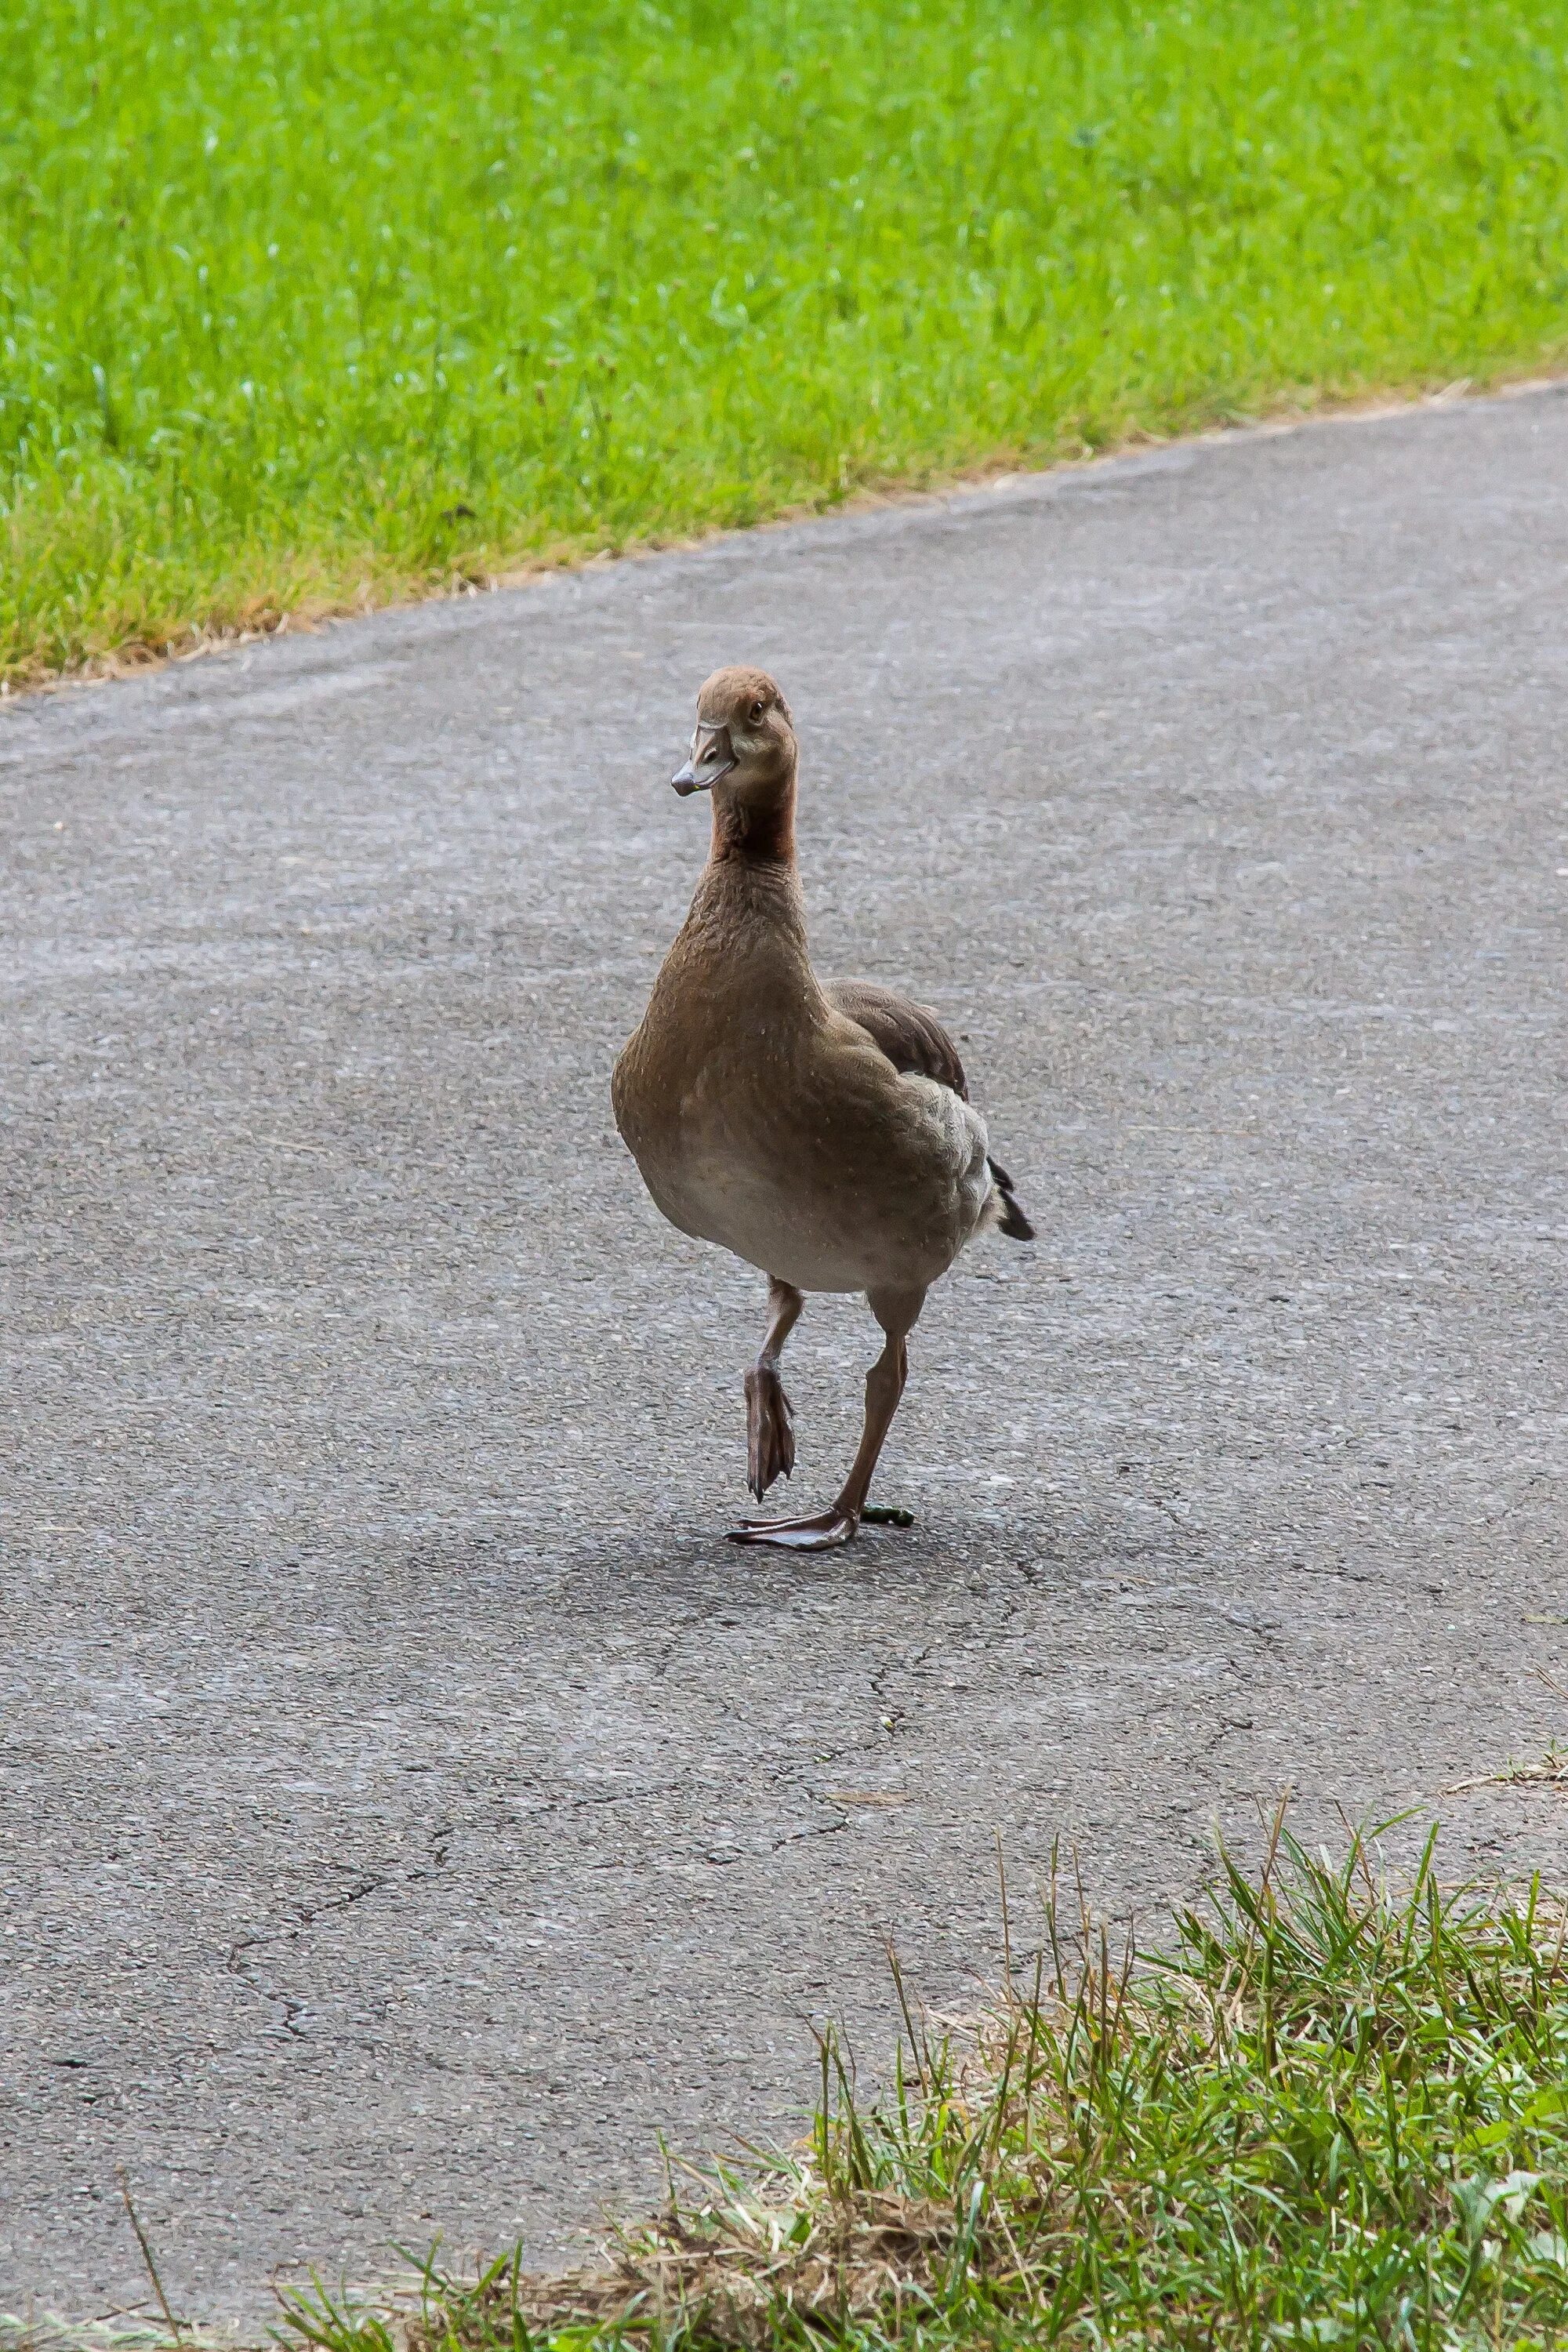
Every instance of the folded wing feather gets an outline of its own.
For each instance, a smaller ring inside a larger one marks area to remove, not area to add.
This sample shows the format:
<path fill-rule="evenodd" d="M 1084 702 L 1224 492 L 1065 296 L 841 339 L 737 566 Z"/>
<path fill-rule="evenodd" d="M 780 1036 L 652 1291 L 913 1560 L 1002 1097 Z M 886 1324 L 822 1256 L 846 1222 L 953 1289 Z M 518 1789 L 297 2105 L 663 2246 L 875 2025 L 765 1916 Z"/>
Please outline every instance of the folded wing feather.
<path fill-rule="evenodd" d="M 954 1043 L 934 1013 L 877 983 L 858 980 L 825 982 L 825 993 L 833 1005 L 866 1031 L 900 1074 L 917 1074 L 950 1088 L 964 1102 L 969 1100 L 965 1074 Z M 1034 1228 L 1016 1200 L 1012 1179 L 993 1157 L 986 1163 L 994 1188 L 991 1213 L 1002 1232 L 1019 1242 L 1035 1239 Z"/>
<path fill-rule="evenodd" d="M 884 986 L 860 979 L 824 982 L 824 992 L 835 1008 L 863 1028 L 900 1074 L 911 1073 L 931 1078 L 969 1100 L 964 1071 L 954 1043 L 935 1013 Z"/>

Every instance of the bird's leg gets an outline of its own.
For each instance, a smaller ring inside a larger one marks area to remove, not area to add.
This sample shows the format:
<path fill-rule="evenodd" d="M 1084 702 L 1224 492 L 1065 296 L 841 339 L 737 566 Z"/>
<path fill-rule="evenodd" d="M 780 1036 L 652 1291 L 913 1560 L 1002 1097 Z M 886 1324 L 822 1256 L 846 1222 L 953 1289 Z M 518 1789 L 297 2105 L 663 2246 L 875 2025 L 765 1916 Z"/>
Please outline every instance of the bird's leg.
<path fill-rule="evenodd" d="M 748 1428 L 748 1485 L 759 1502 L 777 1477 L 788 1477 L 795 1465 L 791 1408 L 779 1374 L 779 1360 L 783 1347 L 805 1307 L 804 1294 L 789 1284 L 770 1277 L 770 1321 L 759 1358 L 744 1378 Z"/>
<path fill-rule="evenodd" d="M 868 1292 L 868 1301 L 886 1334 L 886 1345 L 867 1377 L 865 1417 L 860 1443 L 853 1465 L 835 1503 L 825 1513 L 794 1521 L 745 1521 L 729 1532 L 733 1541 L 812 1550 L 837 1548 L 851 1541 L 858 1531 L 871 1478 L 907 1381 L 907 1336 L 923 1307 L 924 1290 Z"/>

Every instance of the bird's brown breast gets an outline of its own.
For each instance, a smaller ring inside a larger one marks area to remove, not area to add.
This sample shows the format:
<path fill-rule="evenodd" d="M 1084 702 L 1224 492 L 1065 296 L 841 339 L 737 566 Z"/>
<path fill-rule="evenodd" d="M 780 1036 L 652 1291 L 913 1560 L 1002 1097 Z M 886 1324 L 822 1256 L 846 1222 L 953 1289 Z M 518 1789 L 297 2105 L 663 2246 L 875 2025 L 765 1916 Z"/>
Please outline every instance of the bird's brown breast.
<path fill-rule="evenodd" d="M 934 1279 L 950 1263 L 974 1223 L 971 1162 L 984 1152 L 984 1127 L 956 1095 L 929 1077 L 901 1077 L 871 1035 L 828 1001 L 809 968 L 797 891 L 770 877 L 728 876 L 710 867 L 656 982 L 645 1017 L 618 1062 L 612 1087 L 616 1117 L 657 1206 L 679 1229 L 728 1248 L 770 1273 L 806 1289 L 848 1289 Z"/>

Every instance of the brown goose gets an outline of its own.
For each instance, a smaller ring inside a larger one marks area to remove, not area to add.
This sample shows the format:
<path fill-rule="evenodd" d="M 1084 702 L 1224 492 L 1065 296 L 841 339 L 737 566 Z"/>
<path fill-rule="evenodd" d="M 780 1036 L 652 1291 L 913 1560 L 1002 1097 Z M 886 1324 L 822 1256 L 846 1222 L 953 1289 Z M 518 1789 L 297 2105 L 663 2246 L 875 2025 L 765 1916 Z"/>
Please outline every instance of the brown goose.
<path fill-rule="evenodd" d="M 811 967 L 794 839 L 797 747 L 786 702 L 773 679 L 754 668 L 720 669 L 701 688 L 689 759 L 670 780 L 679 793 L 712 793 L 711 848 L 689 914 L 658 973 L 644 1018 L 618 1060 L 611 1087 L 616 1121 L 658 1207 L 679 1230 L 727 1248 L 768 1275 L 770 1319 L 762 1351 L 746 1379 L 750 1488 L 759 1501 L 795 1462 L 791 1409 L 779 1375 L 779 1355 L 810 1291 L 864 1291 L 887 1342 L 867 1380 L 864 1433 L 843 1489 L 826 1511 L 796 1520 L 745 1521 L 730 1531 L 734 1540 L 816 1550 L 849 1542 L 866 1517 L 906 1517 L 868 1509 L 867 1491 L 907 1378 L 906 1341 L 931 1286 L 977 1234 L 993 1225 L 1019 1241 L 1034 1237 L 1006 1174 L 992 1158 L 953 1042 L 932 1013 L 871 982 L 819 982 Z"/>

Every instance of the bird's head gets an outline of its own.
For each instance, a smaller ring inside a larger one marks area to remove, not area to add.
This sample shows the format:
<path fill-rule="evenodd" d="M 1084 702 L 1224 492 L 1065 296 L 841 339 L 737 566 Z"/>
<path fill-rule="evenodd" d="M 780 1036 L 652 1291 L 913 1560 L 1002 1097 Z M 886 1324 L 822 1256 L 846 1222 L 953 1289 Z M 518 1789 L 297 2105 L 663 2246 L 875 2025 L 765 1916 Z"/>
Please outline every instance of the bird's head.
<path fill-rule="evenodd" d="M 793 784 L 798 751 L 788 707 L 775 680 L 759 669 L 736 665 L 715 671 L 700 688 L 689 757 L 670 779 L 675 791 L 684 795 L 709 789 L 739 814 L 758 813 L 777 804 Z"/>

